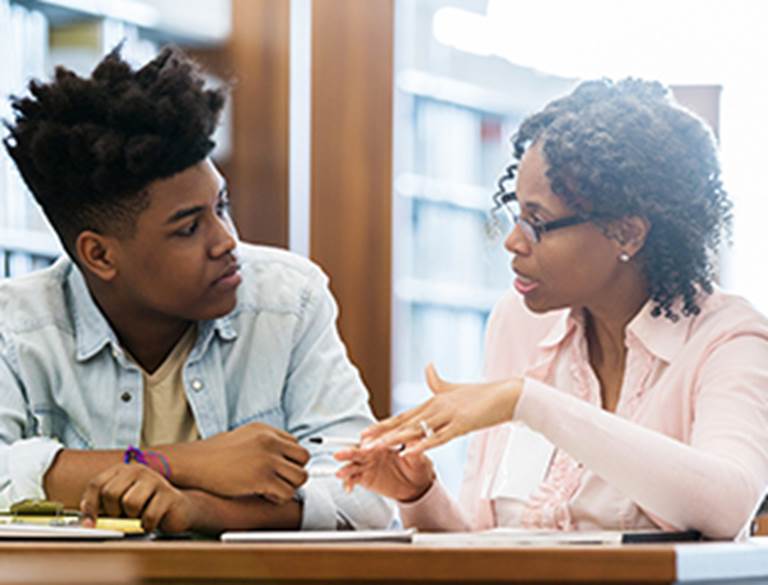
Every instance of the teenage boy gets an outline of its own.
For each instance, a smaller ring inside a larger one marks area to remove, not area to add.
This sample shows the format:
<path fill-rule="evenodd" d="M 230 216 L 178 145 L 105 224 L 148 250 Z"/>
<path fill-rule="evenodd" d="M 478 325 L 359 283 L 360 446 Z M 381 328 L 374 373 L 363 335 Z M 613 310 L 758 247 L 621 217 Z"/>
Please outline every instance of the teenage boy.
<path fill-rule="evenodd" d="M 345 493 L 336 477 L 312 476 L 312 470 L 333 462 L 328 451 L 308 451 L 306 438 L 318 434 L 354 437 L 373 421 L 364 387 L 335 329 L 336 308 L 323 273 L 307 260 L 276 249 L 239 244 L 229 215 L 227 185 L 207 156 L 215 144 L 210 140 L 225 98 L 223 90 L 206 89 L 198 69 L 176 49 L 164 49 L 155 59 L 135 71 L 122 59 L 118 48 L 101 61 L 87 80 L 59 67 L 51 83 L 31 82 L 29 97 L 13 99 L 14 116 L 5 144 L 20 173 L 58 235 L 67 254 L 49 269 L 0 283 L 0 510 L 19 500 L 42 496 L 82 510 L 89 525 L 100 514 L 141 518 L 146 530 L 217 532 L 245 528 L 325 529 L 387 526 L 391 518 L 391 505 L 370 492 Z"/>

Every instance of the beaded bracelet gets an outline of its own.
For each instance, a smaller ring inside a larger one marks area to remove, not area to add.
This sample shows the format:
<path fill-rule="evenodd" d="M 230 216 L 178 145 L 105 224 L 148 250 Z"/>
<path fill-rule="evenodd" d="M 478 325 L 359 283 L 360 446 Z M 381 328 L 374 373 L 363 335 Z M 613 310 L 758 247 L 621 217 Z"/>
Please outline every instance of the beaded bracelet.
<path fill-rule="evenodd" d="M 159 461 L 162 467 L 161 473 L 166 479 L 170 480 L 171 476 L 171 470 L 170 465 L 166 456 L 161 453 L 154 451 L 147 451 L 145 456 L 154 458 Z"/>
<path fill-rule="evenodd" d="M 135 461 L 143 465 L 150 466 L 143 451 L 140 449 L 130 444 L 123 454 L 123 461 L 126 465 L 132 461 Z"/>
<path fill-rule="evenodd" d="M 166 457 L 161 453 L 154 451 L 144 451 L 130 444 L 123 454 L 123 462 L 127 464 L 133 461 L 146 466 L 161 473 L 166 479 L 170 479 L 171 473 L 170 465 Z M 150 458 L 157 460 L 160 464 L 159 468 L 150 462 Z"/>

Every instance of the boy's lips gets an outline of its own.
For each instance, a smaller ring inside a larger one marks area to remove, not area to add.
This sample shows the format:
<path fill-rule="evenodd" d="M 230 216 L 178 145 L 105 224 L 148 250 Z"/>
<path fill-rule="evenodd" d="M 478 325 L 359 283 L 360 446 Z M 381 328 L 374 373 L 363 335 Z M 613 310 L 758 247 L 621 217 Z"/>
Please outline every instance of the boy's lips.
<path fill-rule="evenodd" d="M 230 266 L 218 277 L 213 281 L 211 286 L 221 286 L 225 288 L 235 287 L 239 285 L 242 280 L 242 278 L 239 273 L 240 267 L 236 264 Z"/>

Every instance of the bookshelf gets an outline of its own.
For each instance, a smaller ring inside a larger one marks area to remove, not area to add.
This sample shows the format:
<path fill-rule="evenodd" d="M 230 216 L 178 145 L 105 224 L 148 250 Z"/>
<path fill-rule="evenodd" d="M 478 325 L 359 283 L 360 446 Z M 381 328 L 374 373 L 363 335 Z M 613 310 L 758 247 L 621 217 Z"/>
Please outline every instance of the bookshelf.
<path fill-rule="evenodd" d="M 228 41 L 231 30 L 231 0 L 153 0 L 10 0 L 10 3 L 41 14 L 55 27 L 73 23 L 107 20 L 120 23 L 137 31 L 140 37 L 159 44 L 172 42 L 183 46 L 206 47 L 219 45 Z"/>
<path fill-rule="evenodd" d="M 132 62 L 141 63 L 151 58 L 159 45 L 171 42 L 188 47 L 203 48 L 218 45 L 228 40 L 230 25 L 230 0 L 187 0 L 183 3 L 166 0 L 143 1 L 131 0 L 0 0 L 0 119 L 11 119 L 11 110 L 8 96 L 24 94 L 29 80 L 49 78 L 55 64 L 63 64 L 81 75 L 87 75 L 102 56 L 120 42 L 124 41 L 123 55 Z M 63 252 L 58 240 L 23 183 L 13 163 L 4 149 L 0 149 L 0 277 L 16 276 L 48 265 Z M 228 127 L 224 124 L 218 138 L 223 152 L 228 149 Z"/>
<path fill-rule="evenodd" d="M 426 0 L 417 3 L 399 0 L 396 18 L 393 201 L 393 374 L 392 413 L 416 406 L 431 396 L 423 377 L 424 366 L 433 361 L 441 375 L 452 381 L 477 381 L 481 379 L 485 328 L 492 307 L 511 282 L 510 258 L 499 239 L 490 239 L 486 225 L 497 181 L 511 157 L 510 136 L 525 116 L 537 110 L 554 97 L 567 93 L 575 81 L 550 76 L 494 58 L 471 55 L 437 43 L 432 33 L 432 19 L 437 10 L 456 1 Z M 432 456 L 442 480 L 454 495 L 458 495 L 467 442 L 455 441 L 434 451 Z M 484 11 L 484 2 L 461 1 L 462 7 Z"/>

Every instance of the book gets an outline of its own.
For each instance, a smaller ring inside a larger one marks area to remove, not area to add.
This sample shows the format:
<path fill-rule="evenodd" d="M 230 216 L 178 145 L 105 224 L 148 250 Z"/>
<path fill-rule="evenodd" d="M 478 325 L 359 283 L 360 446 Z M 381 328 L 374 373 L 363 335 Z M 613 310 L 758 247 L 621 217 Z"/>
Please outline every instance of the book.
<path fill-rule="evenodd" d="M 80 527 L 80 514 L 65 513 L 57 515 L 0 513 L 0 527 L 5 526 L 30 525 L 42 527 Z M 116 531 L 128 535 L 140 535 L 144 534 L 140 519 L 126 518 L 98 517 L 95 529 L 110 531 Z"/>
<path fill-rule="evenodd" d="M 236 531 L 226 532 L 221 535 L 222 542 L 237 543 L 246 543 L 251 542 L 264 543 L 337 543 L 374 542 L 392 542 L 411 543 L 415 530 L 403 530 L 319 531 Z"/>
<path fill-rule="evenodd" d="M 29 539 L 40 540 L 102 540 L 119 539 L 124 537 L 124 533 L 116 530 L 107 530 L 95 528 L 85 528 L 78 525 L 52 525 L 20 523 L 0 523 L 0 540 L 25 540 Z"/>

